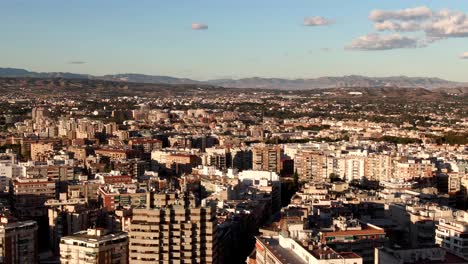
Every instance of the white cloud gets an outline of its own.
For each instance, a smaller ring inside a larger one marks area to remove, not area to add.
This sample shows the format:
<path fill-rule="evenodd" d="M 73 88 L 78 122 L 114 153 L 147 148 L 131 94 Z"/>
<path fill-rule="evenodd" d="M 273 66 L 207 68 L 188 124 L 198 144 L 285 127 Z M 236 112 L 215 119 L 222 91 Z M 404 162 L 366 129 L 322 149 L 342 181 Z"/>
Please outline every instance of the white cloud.
<path fill-rule="evenodd" d="M 393 49 L 412 48 L 416 48 L 420 45 L 418 39 L 410 37 L 399 35 L 401 34 L 384 35 L 374 34 L 367 34 L 369 35 L 362 36 L 353 40 L 350 45 L 346 47 L 346 49 L 355 50 L 362 50 L 366 51 L 375 50 L 388 50 Z"/>
<path fill-rule="evenodd" d="M 467 14 L 461 12 L 448 10 L 442 10 L 437 13 L 432 20 L 432 22 L 425 30 L 428 37 L 435 38 L 463 37 L 468 37 L 468 18 Z"/>
<path fill-rule="evenodd" d="M 419 31 L 423 29 L 424 29 L 424 23 L 411 21 L 395 21 L 385 20 L 387 21 L 382 21 L 374 23 L 374 28 L 379 31 L 383 31 L 387 30 L 389 31 L 406 32 L 410 32 Z"/>
<path fill-rule="evenodd" d="M 436 41 L 448 38 L 463 38 L 468 37 L 468 14 L 462 12 L 445 9 L 434 11 L 425 6 L 418 7 L 398 10 L 374 10 L 370 12 L 369 19 L 374 22 L 374 28 L 378 31 L 401 32 L 412 32 L 424 35 L 417 40 L 415 37 L 404 37 L 400 35 L 392 35 L 385 37 L 378 37 L 378 35 L 372 34 L 354 40 L 355 44 L 371 45 L 370 42 L 374 41 L 381 44 L 395 42 L 398 49 L 399 45 L 406 46 L 424 47 Z M 376 50 L 381 46 L 377 45 L 374 49 L 362 49 L 365 50 Z"/>
<path fill-rule="evenodd" d="M 411 8 L 399 10 L 374 10 L 370 12 L 369 19 L 375 21 L 396 20 L 409 20 L 426 19 L 432 17 L 432 10 L 425 6 Z"/>
<path fill-rule="evenodd" d="M 369 18 L 375 22 L 374 26 L 376 30 L 380 31 L 389 30 L 387 31 L 406 32 L 422 31 L 426 33 L 427 42 L 432 42 L 435 40 L 452 37 L 468 37 L 468 15 L 462 12 L 445 9 L 435 12 L 423 6 L 411 9 L 406 9 L 393 11 L 375 10 L 370 13 Z"/>
<path fill-rule="evenodd" d="M 462 59 L 468 59 L 468 52 L 464 52 L 466 53 L 462 53 L 459 57 Z"/>
<path fill-rule="evenodd" d="M 192 23 L 191 28 L 194 30 L 206 30 L 208 29 L 208 25 L 207 24 L 199 23 Z"/>
<path fill-rule="evenodd" d="M 312 17 L 308 17 L 304 19 L 303 25 L 308 26 L 322 26 L 332 24 L 334 23 L 334 21 L 320 16 L 316 16 Z"/>

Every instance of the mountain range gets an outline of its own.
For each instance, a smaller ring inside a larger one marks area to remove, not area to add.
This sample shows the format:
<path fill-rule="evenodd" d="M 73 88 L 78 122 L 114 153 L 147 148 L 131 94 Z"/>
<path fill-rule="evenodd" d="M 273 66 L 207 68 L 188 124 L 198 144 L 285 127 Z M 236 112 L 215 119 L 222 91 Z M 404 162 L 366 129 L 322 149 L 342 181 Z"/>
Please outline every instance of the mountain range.
<path fill-rule="evenodd" d="M 387 87 L 432 89 L 439 88 L 451 88 L 468 87 L 468 83 L 455 82 L 433 77 L 409 77 L 405 76 L 383 77 L 370 77 L 355 75 L 336 77 L 323 77 L 308 79 L 292 79 L 270 78 L 262 78 L 258 77 L 237 79 L 219 79 L 204 81 L 199 81 L 190 79 L 167 76 L 136 74 L 131 73 L 97 76 L 86 74 L 80 74 L 65 72 L 34 72 L 23 69 L 11 68 L 0 68 L 0 77 L 18 77 L 41 78 L 87 79 L 106 80 L 111 81 L 160 84 L 171 84 L 175 85 L 180 84 L 205 84 L 231 88 L 252 88 L 271 89 L 294 90 L 300 90 L 355 87 Z"/>

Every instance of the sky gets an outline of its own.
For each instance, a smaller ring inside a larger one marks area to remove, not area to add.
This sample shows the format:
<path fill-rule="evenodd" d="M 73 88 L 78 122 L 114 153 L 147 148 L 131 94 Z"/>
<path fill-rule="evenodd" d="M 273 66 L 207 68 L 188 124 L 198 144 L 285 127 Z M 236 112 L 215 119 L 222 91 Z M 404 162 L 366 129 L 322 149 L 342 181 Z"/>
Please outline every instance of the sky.
<path fill-rule="evenodd" d="M 370 76 L 410 76 L 437 77 L 457 81 L 468 81 L 468 0 L 411 1 L 403 0 L 240 0 L 233 1 L 207 0 L 81 0 L 74 1 L 54 0 L 0 0 L 0 67 L 22 68 L 35 71 L 86 73 L 96 75 L 123 73 L 137 73 L 191 78 L 201 80 L 224 78 L 265 77 L 290 78 L 312 78 L 324 76 L 361 75 Z"/>

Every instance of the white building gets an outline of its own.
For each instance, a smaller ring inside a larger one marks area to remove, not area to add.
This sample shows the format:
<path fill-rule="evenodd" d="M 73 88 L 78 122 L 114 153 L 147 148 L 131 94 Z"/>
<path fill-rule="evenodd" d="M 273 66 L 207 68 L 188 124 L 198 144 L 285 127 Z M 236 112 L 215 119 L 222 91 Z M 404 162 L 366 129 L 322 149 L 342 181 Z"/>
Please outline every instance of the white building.
<path fill-rule="evenodd" d="M 271 263 L 282 264 L 290 263 L 301 264 L 363 264 L 363 258 L 353 252 L 345 252 L 339 253 L 328 247 L 323 247 L 319 245 L 311 244 L 306 245 L 281 234 L 277 237 L 256 237 L 256 263 L 261 264 Z"/>
<path fill-rule="evenodd" d="M 128 263 L 128 234 L 125 232 L 120 232 L 108 234 L 104 229 L 89 229 L 85 231 L 78 232 L 71 236 L 63 237 L 60 243 L 60 260 L 62 264 L 101 263 L 105 264 L 118 263 Z"/>

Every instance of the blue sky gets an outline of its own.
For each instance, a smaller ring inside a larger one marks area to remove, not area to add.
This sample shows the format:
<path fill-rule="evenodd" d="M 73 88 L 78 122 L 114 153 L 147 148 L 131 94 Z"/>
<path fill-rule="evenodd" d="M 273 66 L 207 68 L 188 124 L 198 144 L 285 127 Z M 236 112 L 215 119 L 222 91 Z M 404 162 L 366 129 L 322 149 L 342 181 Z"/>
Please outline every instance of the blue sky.
<path fill-rule="evenodd" d="M 336 76 L 356 74 L 371 76 L 432 76 L 461 81 L 468 81 L 468 59 L 462 59 L 462 54 L 468 51 L 468 33 L 464 32 L 464 24 L 458 25 L 459 34 L 438 36 L 436 41 L 431 41 L 423 29 L 411 31 L 378 31 L 369 16 L 372 10 L 396 11 L 409 8 L 426 7 L 436 14 L 445 8 L 461 16 L 468 13 L 468 2 L 457 0 L 418 1 L 396 0 L 340 0 L 317 1 L 313 0 L 242 0 L 231 1 L 209 0 L 126 0 L 81 0 L 77 1 L 49 0 L 12 1 L 0 0 L 0 67 L 16 67 L 39 71 L 64 71 L 95 74 L 126 73 L 138 73 L 184 77 L 199 79 L 252 77 L 310 78 L 322 76 Z M 304 18 L 319 17 L 327 21 L 326 25 L 304 26 Z M 411 22 L 431 24 L 434 18 L 418 18 Z M 192 30 L 192 23 L 207 25 L 208 29 Z M 397 17 L 395 23 L 408 22 L 407 18 Z M 379 34 L 377 38 L 365 36 L 374 33 Z"/>

